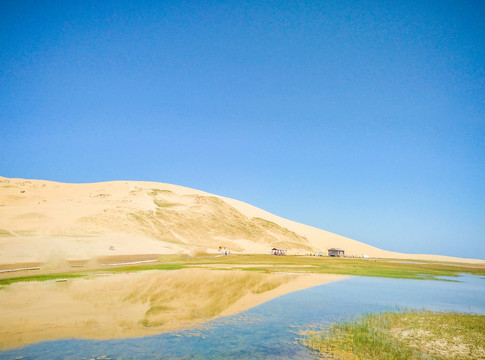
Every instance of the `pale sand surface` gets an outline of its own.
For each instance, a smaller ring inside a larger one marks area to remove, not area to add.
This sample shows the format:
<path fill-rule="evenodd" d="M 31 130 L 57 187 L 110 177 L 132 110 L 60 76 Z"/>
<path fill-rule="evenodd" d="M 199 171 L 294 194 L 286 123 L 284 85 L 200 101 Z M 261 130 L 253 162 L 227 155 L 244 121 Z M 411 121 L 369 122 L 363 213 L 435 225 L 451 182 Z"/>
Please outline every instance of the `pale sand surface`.
<path fill-rule="evenodd" d="M 35 342 L 65 338 L 81 338 L 102 339 L 147 336 L 172 330 L 193 327 L 214 318 L 235 314 L 287 293 L 346 278 L 347 276 L 323 274 L 269 274 L 239 271 L 223 271 L 199 269 L 186 269 L 174 271 L 148 271 L 130 274 L 126 273 L 86 279 L 74 279 L 63 282 L 49 281 L 41 282 L 15 283 L 0 291 L 0 349 L 12 348 Z"/>
<path fill-rule="evenodd" d="M 38 180 L 11 179 L 0 177 L 0 264 L 25 263 L 65 260 L 84 260 L 102 256 L 144 254 L 178 254 L 205 251 L 215 253 L 219 246 L 224 246 L 234 253 L 266 254 L 273 246 L 286 248 L 289 254 L 324 253 L 331 247 L 343 248 L 347 255 L 454 262 L 485 263 L 485 260 L 467 259 L 445 256 L 399 253 L 382 250 L 366 244 L 316 228 L 281 218 L 243 202 L 180 186 L 154 182 L 118 181 L 87 184 L 68 184 Z"/>
<path fill-rule="evenodd" d="M 258 265 L 256 264 L 201 264 L 199 265 L 191 265 L 191 267 L 198 268 L 202 268 L 223 269 L 238 269 L 247 268 L 258 267 Z M 291 268 L 313 268 L 317 267 L 317 266 L 309 264 L 297 265 L 293 265 L 292 263 Z M 277 267 L 282 265 L 272 264 L 265 264 L 264 267 L 267 268 L 272 268 Z"/>

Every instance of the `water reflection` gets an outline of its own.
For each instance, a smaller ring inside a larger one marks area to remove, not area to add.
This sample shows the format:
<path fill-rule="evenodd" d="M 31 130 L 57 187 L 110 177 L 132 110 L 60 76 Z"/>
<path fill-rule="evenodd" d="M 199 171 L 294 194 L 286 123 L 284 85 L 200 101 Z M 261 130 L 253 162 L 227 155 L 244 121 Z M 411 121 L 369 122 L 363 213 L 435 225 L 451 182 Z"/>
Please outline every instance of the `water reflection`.
<path fill-rule="evenodd" d="M 315 355 L 298 343 L 299 334 L 304 330 L 322 328 L 333 322 L 350 318 L 371 312 L 409 308 L 419 309 L 424 308 L 437 311 L 451 311 L 480 314 L 485 314 L 485 278 L 476 276 L 466 275 L 458 278 L 459 282 L 393 279 L 364 277 L 355 277 L 335 283 L 328 284 L 282 296 L 243 313 L 213 321 L 196 329 L 172 332 L 151 337 L 102 341 L 80 340 L 64 340 L 44 342 L 0 353 L 0 359 L 15 359 L 21 356 L 25 359 L 90 359 L 94 358 L 115 359 L 303 359 L 316 359 Z"/>

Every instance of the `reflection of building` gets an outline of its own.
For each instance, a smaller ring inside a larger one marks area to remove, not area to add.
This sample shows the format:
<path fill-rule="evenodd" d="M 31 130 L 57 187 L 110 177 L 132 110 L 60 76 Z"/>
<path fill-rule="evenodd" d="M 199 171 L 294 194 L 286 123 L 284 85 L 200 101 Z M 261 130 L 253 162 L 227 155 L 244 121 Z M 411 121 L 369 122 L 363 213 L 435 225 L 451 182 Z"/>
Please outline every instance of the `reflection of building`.
<path fill-rule="evenodd" d="M 282 249 L 275 248 L 271 249 L 272 256 L 273 255 L 280 256 L 286 256 L 287 252 L 287 250 L 286 249 Z"/>
<path fill-rule="evenodd" d="M 343 257 L 345 256 L 344 251 L 343 249 L 337 248 L 332 248 L 328 250 L 328 256 L 335 257 Z"/>

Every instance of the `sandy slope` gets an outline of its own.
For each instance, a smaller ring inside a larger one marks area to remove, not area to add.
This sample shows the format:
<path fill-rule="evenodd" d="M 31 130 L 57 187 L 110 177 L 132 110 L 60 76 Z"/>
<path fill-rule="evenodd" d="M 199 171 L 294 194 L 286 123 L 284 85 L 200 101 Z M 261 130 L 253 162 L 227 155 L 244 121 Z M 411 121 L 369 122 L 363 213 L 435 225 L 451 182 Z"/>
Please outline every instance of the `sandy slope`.
<path fill-rule="evenodd" d="M 216 252 L 219 246 L 224 246 L 233 252 L 252 253 L 267 253 L 273 246 L 286 248 L 291 253 L 323 252 L 332 247 L 342 247 L 348 255 L 384 257 L 469 262 L 485 262 L 481 260 L 462 259 L 444 256 L 403 254 L 382 250 L 354 240 L 281 218 L 243 202 L 180 186 L 154 182 L 118 181 L 87 184 L 69 184 L 38 180 L 11 179 L 0 177 L 0 264 L 40 261 L 55 261 L 59 259 L 86 259 L 102 255 L 187 253 L 197 248 Z"/>

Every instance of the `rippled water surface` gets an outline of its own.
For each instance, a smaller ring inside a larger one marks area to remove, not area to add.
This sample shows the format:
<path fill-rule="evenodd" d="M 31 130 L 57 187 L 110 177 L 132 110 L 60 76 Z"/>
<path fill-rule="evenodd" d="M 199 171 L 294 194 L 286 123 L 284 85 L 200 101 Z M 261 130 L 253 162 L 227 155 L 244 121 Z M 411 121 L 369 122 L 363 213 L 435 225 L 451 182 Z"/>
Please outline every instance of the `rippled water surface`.
<path fill-rule="evenodd" d="M 411 280 L 364 277 L 357 277 L 300 291 L 286 295 L 239 314 L 210 322 L 197 329 L 173 332 L 150 337 L 101 341 L 83 340 L 64 340 L 44 342 L 0 353 L 0 359 L 85 359 L 101 358 L 106 359 L 316 359 L 317 357 L 299 343 L 301 331 L 321 328 L 335 321 L 347 319 L 369 312 L 410 308 L 485 314 L 485 278 L 471 275 L 465 275 L 450 281 Z"/>

